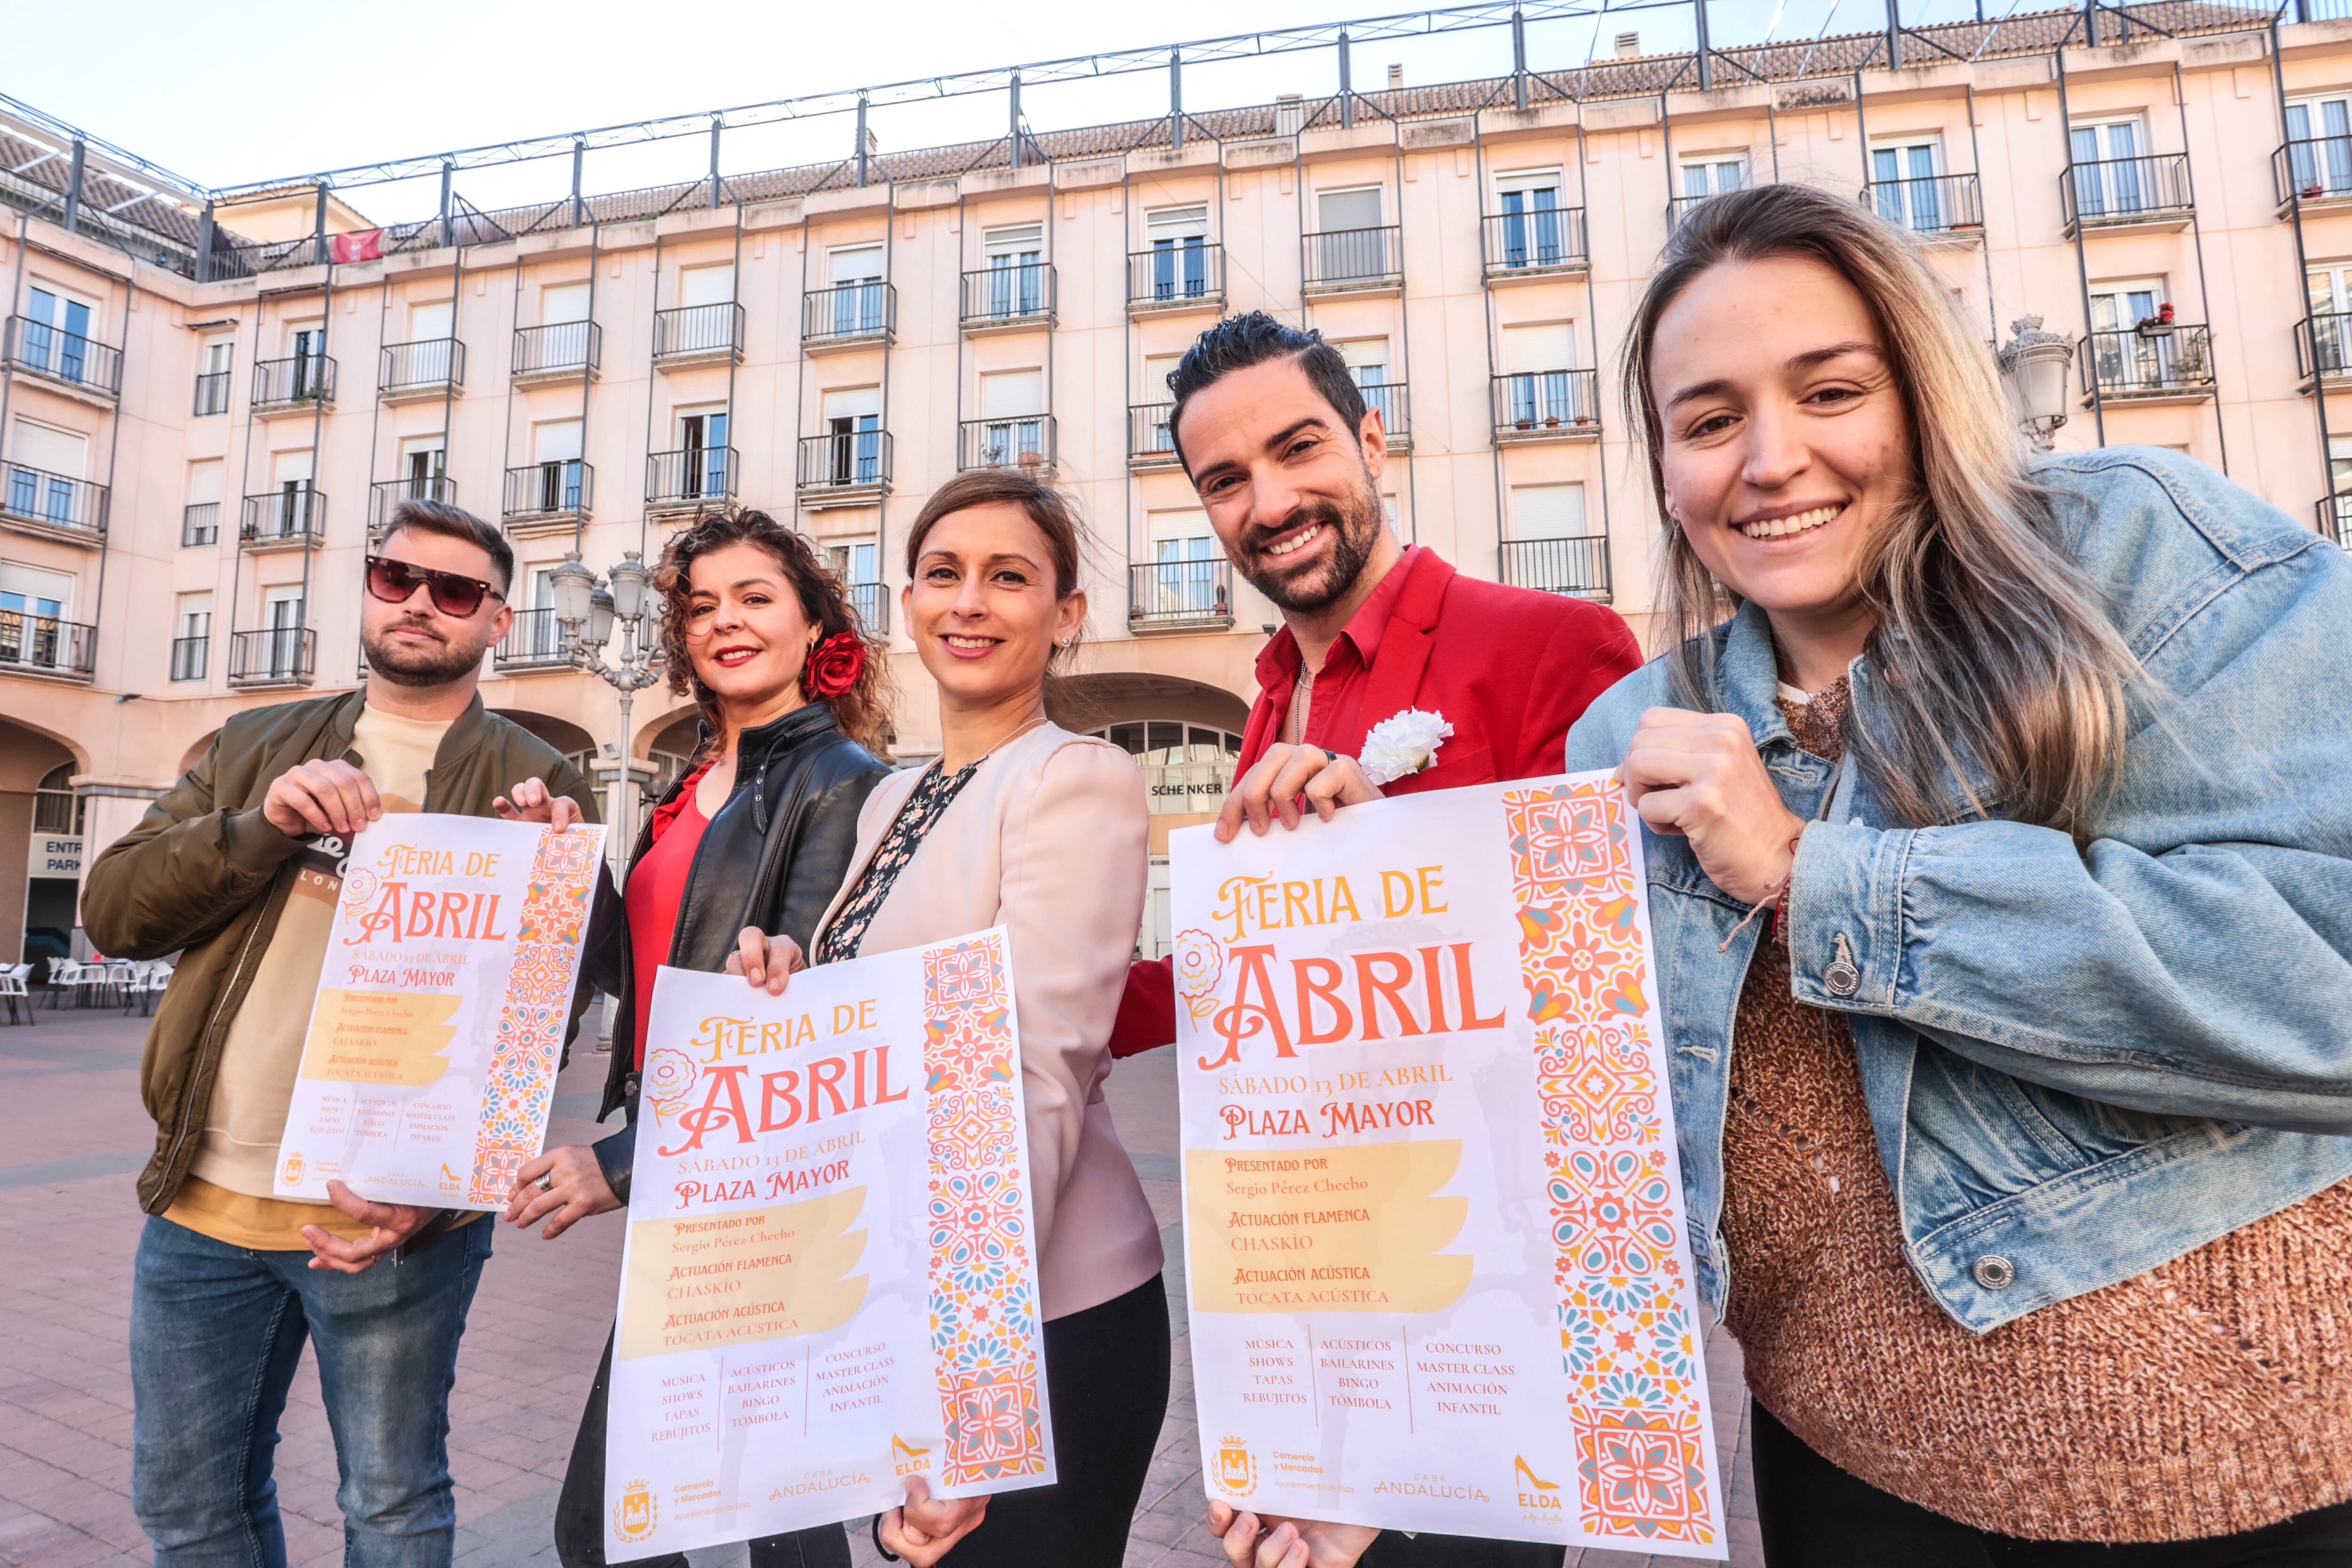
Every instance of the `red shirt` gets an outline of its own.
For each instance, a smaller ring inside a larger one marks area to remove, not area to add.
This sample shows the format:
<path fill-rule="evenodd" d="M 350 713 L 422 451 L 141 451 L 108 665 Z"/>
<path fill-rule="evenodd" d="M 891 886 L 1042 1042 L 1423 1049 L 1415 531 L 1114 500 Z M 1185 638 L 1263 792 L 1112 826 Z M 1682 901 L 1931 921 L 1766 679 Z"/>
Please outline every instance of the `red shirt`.
<path fill-rule="evenodd" d="M 1454 728 L 1428 768 L 1382 787 L 1391 795 L 1549 775 L 1562 770 L 1566 732 L 1593 700 L 1642 664 L 1638 643 L 1621 617 L 1599 604 L 1464 577 L 1433 551 L 1415 545 L 1385 577 L 1333 645 L 1314 683 L 1306 739 L 1338 753 L 1356 755 L 1372 726 L 1408 708 L 1437 712 Z M 1175 1037 L 1172 975 L 1166 959 L 1133 964 L 1109 1046 L 1115 1058 L 1171 1043 Z M 1252 710 L 1235 770 L 1245 773 L 1282 735 L 1302 657 L 1286 626 L 1271 637 L 1256 661 L 1261 691 Z"/>
<path fill-rule="evenodd" d="M 630 935 L 635 1021 L 635 1067 L 642 1071 L 646 1051 L 647 1025 L 656 971 L 669 957 L 678 913 L 688 881 L 697 848 L 709 823 L 696 802 L 699 772 L 684 783 L 677 799 L 678 809 L 637 863 L 628 880 L 625 899 Z"/>

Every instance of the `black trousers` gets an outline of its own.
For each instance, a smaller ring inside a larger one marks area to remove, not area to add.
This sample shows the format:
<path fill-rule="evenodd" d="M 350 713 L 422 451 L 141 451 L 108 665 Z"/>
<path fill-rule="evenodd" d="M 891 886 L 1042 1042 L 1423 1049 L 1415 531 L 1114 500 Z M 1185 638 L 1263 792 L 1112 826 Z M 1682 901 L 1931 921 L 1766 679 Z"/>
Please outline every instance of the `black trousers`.
<path fill-rule="evenodd" d="M 1411 1538 L 1397 1531 L 1384 1531 L 1359 1562 L 1359 1568 L 1563 1568 L 1565 1547 L 1521 1542 L 1502 1542 L 1420 1532 Z"/>
<path fill-rule="evenodd" d="M 562 1568 L 606 1568 L 604 1521 L 608 1391 L 614 1347 L 610 1334 L 585 1406 L 559 1498 L 554 1523 L 555 1544 Z M 850 1568 L 851 1558 L 844 1528 L 835 1524 L 752 1541 L 750 1547 L 751 1568 Z M 689 1568 L 684 1554 L 673 1553 L 635 1561 L 645 1568 Z"/>
<path fill-rule="evenodd" d="M 991 1496 L 984 1521 L 941 1559 L 942 1568 L 1118 1568 L 1168 1405 L 1171 1369 L 1167 1302 L 1162 1277 L 1158 1277 L 1108 1302 L 1044 1323 L 1043 1334 L 1057 1478 L 1056 1485 Z"/>
<path fill-rule="evenodd" d="M 1972 1529 L 1872 1487 L 1818 1456 L 1762 1407 L 1752 1403 L 1752 1452 L 1763 1553 L 1768 1568 L 1850 1568 L 1863 1564 L 1899 1564 L 1901 1568 L 2346 1568 L 2352 1563 L 2352 1502 L 2316 1510 L 2259 1530 L 2193 1541 L 2126 1545 L 2022 1540 Z"/>

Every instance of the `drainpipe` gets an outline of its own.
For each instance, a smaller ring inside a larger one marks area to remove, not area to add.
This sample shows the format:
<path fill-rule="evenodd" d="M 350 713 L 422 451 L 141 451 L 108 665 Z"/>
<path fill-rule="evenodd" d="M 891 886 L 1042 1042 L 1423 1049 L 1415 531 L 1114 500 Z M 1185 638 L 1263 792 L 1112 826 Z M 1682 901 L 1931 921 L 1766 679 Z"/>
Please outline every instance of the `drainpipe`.
<path fill-rule="evenodd" d="M 208 199 L 205 205 L 199 220 L 194 279 L 199 284 L 209 282 L 215 226 L 214 204 Z"/>
<path fill-rule="evenodd" d="M 1183 123 L 1181 49 L 1171 48 L 1170 57 L 1170 105 L 1171 150 L 1181 152 L 1183 144 Z"/>
<path fill-rule="evenodd" d="M 71 146 L 70 171 L 64 208 L 63 226 L 68 233 L 78 233 L 80 209 L 85 183 L 86 164 L 86 143 L 76 138 Z"/>
<path fill-rule="evenodd" d="M 1694 0 L 1696 40 L 1696 61 L 1699 89 L 1703 91 L 1711 90 L 1713 85 L 1707 10 L 1707 0 Z"/>
<path fill-rule="evenodd" d="M 1524 16 L 1522 11 L 1515 5 L 1511 18 L 1514 66 L 1514 94 L 1515 109 L 1523 112 L 1528 109 L 1529 100 Z"/>

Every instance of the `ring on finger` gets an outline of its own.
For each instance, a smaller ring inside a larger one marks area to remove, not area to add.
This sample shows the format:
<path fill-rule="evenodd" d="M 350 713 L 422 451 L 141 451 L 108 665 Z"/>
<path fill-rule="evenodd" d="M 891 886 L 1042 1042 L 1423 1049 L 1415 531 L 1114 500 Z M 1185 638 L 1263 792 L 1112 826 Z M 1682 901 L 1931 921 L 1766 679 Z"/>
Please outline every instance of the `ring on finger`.
<path fill-rule="evenodd" d="M 537 1180 L 536 1184 L 541 1193 L 551 1193 L 552 1188 L 552 1171 L 541 1174 Z"/>

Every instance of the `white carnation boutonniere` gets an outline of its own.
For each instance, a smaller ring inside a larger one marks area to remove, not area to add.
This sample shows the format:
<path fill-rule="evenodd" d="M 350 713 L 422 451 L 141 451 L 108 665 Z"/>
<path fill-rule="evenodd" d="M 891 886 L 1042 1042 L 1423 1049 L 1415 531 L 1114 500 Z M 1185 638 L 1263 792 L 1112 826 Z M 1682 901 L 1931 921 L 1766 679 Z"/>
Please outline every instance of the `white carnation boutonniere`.
<path fill-rule="evenodd" d="M 1380 722 L 1369 731 L 1358 759 L 1368 782 L 1381 787 L 1431 767 L 1441 744 L 1454 734 L 1454 726 L 1438 712 L 1406 709 Z"/>

